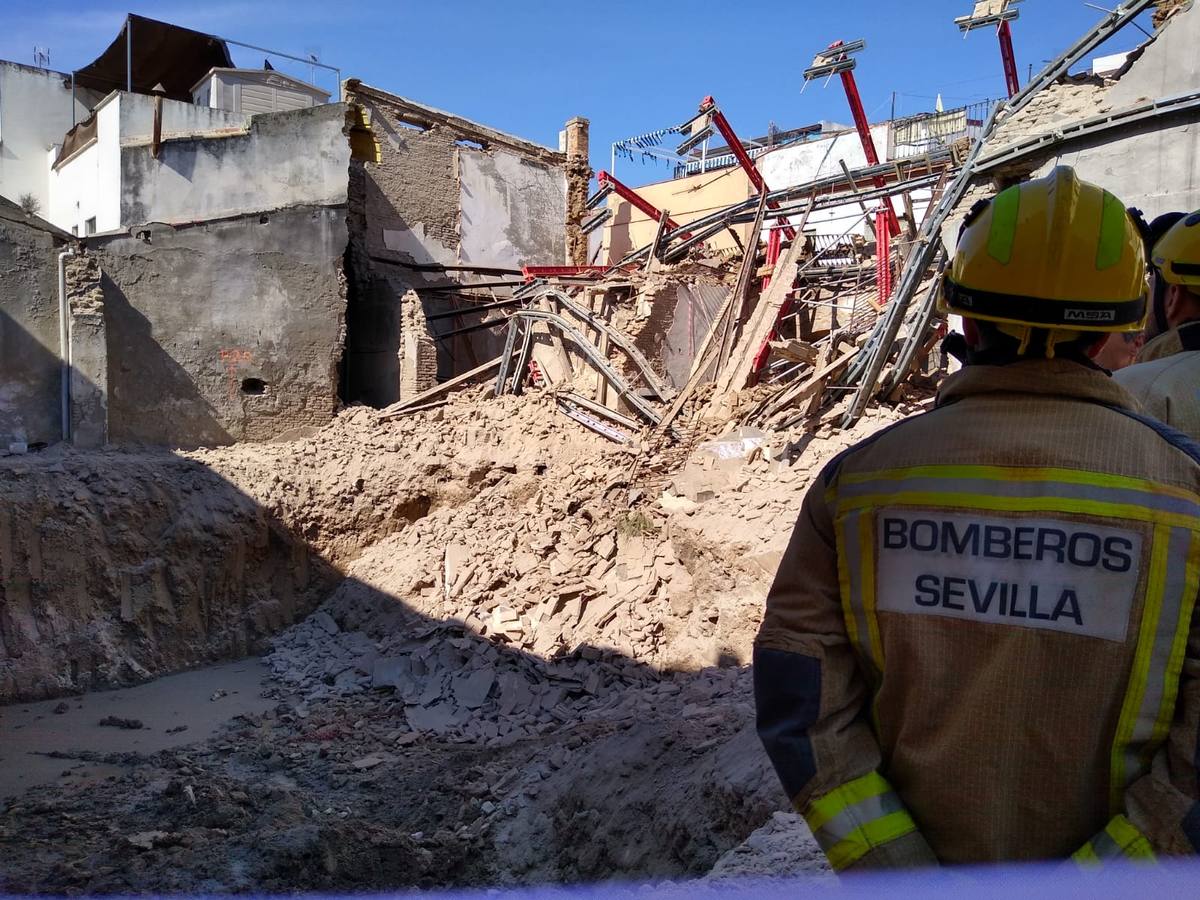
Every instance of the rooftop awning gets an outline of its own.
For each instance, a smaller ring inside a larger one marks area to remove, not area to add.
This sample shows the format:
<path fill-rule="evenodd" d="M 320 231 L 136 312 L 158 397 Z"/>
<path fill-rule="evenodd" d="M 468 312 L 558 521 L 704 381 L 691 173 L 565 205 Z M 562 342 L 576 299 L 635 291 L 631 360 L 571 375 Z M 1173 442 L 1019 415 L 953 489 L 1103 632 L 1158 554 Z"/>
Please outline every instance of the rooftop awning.
<path fill-rule="evenodd" d="M 149 94 L 155 85 L 161 83 L 170 99 L 191 102 L 191 89 L 211 68 L 232 67 L 233 62 L 225 42 L 206 34 L 160 21 L 131 14 L 115 39 L 96 60 L 75 72 L 75 84 L 107 93 L 113 90 L 125 90 L 127 86 L 127 71 L 131 72 L 133 92 Z"/>

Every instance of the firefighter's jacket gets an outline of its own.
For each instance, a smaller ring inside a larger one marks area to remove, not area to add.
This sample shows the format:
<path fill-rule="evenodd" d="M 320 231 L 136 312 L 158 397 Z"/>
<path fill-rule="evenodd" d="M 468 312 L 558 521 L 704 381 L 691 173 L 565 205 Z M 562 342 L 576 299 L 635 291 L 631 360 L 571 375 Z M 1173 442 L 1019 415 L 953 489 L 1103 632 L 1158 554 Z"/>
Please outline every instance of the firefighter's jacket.
<path fill-rule="evenodd" d="M 1190 322 L 1159 335 L 1142 349 L 1136 364 L 1116 372 L 1113 378 L 1134 396 L 1144 412 L 1196 439 L 1200 439 L 1200 322 Z"/>
<path fill-rule="evenodd" d="M 876 434 L 831 461 L 808 493 L 772 589 L 755 648 L 754 674 L 759 733 L 788 794 L 836 868 L 1063 858 L 1082 860 L 1196 853 L 1200 846 L 1198 718 L 1200 714 L 1200 624 L 1192 626 L 1200 566 L 1200 450 L 1186 438 L 1134 412 L 1131 398 L 1105 374 L 1065 360 L 1038 360 L 1001 367 L 969 366 L 945 381 L 935 409 Z"/>

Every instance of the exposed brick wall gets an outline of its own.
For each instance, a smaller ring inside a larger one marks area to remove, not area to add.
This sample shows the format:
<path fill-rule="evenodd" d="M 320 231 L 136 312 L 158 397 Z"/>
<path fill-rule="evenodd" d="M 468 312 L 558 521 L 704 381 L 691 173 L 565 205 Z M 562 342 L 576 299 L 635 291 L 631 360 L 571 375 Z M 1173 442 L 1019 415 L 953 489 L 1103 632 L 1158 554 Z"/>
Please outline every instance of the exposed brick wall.
<path fill-rule="evenodd" d="M 96 448 L 105 445 L 108 439 L 108 342 L 102 285 L 102 273 L 97 257 L 89 254 L 79 254 L 68 258 L 66 266 L 67 297 L 71 316 L 70 335 L 71 360 L 70 403 L 70 434 L 72 444 L 82 448 Z"/>
<path fill-rule="evenodd" d="M 460 189 L 455 160 L 456 136 L 447 127 L 435 125 L 423 131 L 403 124 L 398 114 L 379 101 L 368 98 L 362 101 L 370 114 L 372 127 L 380 144 L 380 163 L 364 163 L 364 204 L 366 249 L 372 257 L 422 263 L 434 261 L 437 250 L 444 248 L 445 258 L 437 261 L 453 262 L 457 255 Z M 423 235 L 429 258 L 416 258 L 414 252 L 389 248 L 384 234 L 389 231 L 399 232 L 417 230 Z"/>
<path fill-rule="evenodd" d="M 567 145 L 567 210 L 566 233 L 566 264 L 588 265 L 588 237 L 579 228 L 586 215 L 586 208 L 592 171 L 588 161 L 589 147 L 589 124 L 587 119 L 576 117 L 568 122 L 566 127 Z"/>
<path fill-rule="evenodd" d="M 401 314 L 402 346 L 400 364 L 400 399 L 408 399 L 437 385 L 438 359 L 437 345 L 430 331 L 420 296 L 410 288 L 400 299 Z"/>

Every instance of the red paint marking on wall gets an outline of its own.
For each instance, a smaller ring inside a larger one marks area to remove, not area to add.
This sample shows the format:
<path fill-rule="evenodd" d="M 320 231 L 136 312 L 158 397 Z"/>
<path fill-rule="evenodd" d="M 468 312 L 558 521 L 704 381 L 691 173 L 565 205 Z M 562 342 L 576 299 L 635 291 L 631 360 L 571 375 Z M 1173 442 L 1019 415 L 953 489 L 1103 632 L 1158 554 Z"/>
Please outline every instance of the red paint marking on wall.
<path fill-rule="evenodd" d="M 250 350 L 239 348 L 219 349 L 219 356 L 227 371 L 228 394 L 231 399 L 237 395 L 238 383 L 238 368 L 252 362 L 253 356 Z"/>

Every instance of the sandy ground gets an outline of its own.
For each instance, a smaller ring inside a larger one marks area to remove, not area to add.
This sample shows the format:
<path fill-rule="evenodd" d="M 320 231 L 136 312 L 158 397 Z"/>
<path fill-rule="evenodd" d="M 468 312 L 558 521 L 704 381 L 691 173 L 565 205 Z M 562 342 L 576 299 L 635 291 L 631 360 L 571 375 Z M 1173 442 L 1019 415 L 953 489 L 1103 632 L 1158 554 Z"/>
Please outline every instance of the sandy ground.
<path fill-rule="evenodd" d="M 52 784 L 63 786 L 126 774 L 128 767 L 93 760 L 125 754 L 150 754 L 207 740 L 216 734 L 234 715 L 264 713 L 273 703 L 262 696 L 270 671 L 257 659 L 247 659 L 168 676 L 132 688 L 95 692 L 68 699 L 10 706 L 0 709 L 0 798 L 17 797 L 34 787 Z M 145 727 L 134 729 L 98 724 L 108 718 L 138 721 Z"/>

